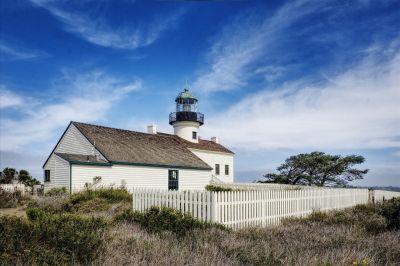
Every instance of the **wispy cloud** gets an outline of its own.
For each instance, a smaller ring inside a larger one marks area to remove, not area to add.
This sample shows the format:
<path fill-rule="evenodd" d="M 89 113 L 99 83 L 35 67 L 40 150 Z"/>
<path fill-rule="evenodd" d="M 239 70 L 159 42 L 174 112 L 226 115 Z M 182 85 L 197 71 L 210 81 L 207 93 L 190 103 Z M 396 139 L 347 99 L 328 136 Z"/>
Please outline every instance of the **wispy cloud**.
<path fill-rule="evenodd" d="M 209 120 L 206 130 L 209 135 L 219 135 L 225 142 L 234 147 L 248 149 L 275 149 L 279 148 L 298 149 L 358 149 L 396 147 L 400 148 L 400 48 L 381 47 L 380 51 L 392 51 L 383 56 L 383 52 L 373 53 L 368 56 L 357 65 L 340 74 L 328 76 L 326 82 L 318 84 L 305 80 L 291 81 L 275 91 L 264 90 L 247 97 L 240 102 L 234 105 L 228 110 Z"/>
<path fill-rule="evenodd" d="M 30 144 L 44 143 L 53 137 L 56 131 L 65 126 L 69 121 L 73 120 L 91 122 L 97 121 L 103 119 L 114 104 L 124 96 L 141 88 L 141 83 L 139 79 L 129 80 L 130 81 L 111 76 L 101 71 L 95 71 L 78 75 L 65 72 L 63 76 L 56 84 L 53 92 L 60 90 L 64 92 L 59 97 L 59 98 L 51 102 L 45 102 L 38 99 L 26 100 L 24 105 L 21 105 L 19 109 L 20 115 L 11 117 L 0 117 L 0 134 L 1 132 L 0 146 L 3 151 L 18 151 L 26 145 Z M 27 98 L 22 95 L 17 95 L 16 98 L 23 102 Z M 2 91 L 1 94 L 7 95 L 9 91 Z"/>
<path fill-rule="evenodd" d="M 239 18 L 223 30 L 220 38 L 217 38 L 207 55 L 209 68 L 203 69 L 193 85 L 194 88 L 208 92 L 232 90 L 245 86 L 247 84 L 247 80 L 256 69 L 251 69 L 251 65 L 262 59 L 266 60 L 262 56 L 268 54 L 273 46 L 282 35 L 283 31 L 295 22 L 309 14 L 317 10 L 321 11 L 321 3 L 314 1 L 309 1 L 301 0 L 287 3 L 277 10 L 274 14 L 263 19 L 256 18 L 257 15 L 251 13 Z M 276 77 L 276 72 L 270 75 Z M 279 69 L 280 73 L 283 70 Z"/>
<path fill-rule="evenodd" d="M 34 51 L 22 48 L 3 41 L 0 41 L 0 61 L 4 61 L 25 60 L 30 60 L 40 58 L 47 57 L 50 56 L 46 53 L 38 51 Z"/>
<path fill-rule="evenodd" d="M 31 0 L 32 3 L 45 9 L 65 24 L 66 30 L 75 33 L 87 41 L 102 46 L 123 49 L 134 49 L 142 46 L 146 46 L 151 44 L 155 41 L 166 31 L 174 26 L 179 19 L 184 14 L 184 10 L 181 9 L 167 16 L 154 20 L 147 24 L 125 26 L 111 27 L 104 17 L 87 8 L 83 11 L 75 10 L 71 9 L 71 3 L 63 1 L 37 0 Z"/>
<path fill-rule="evenodd" d="M 6 108 L 17 107 L 22 105 L 24 101 L 23 102 L 23 98 L 18 95 L 17 95 L 8 89 L 3 85 L 0 85 L 0 109 Z"/>

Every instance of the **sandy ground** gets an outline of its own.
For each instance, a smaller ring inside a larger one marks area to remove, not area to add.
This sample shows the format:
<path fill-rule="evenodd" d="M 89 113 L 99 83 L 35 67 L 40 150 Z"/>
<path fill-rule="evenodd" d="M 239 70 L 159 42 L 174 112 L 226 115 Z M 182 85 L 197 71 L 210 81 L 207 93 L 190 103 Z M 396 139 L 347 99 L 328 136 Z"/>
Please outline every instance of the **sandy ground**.
<path fill-rule="evenodd" d="M 26 215 L 25 212 L 25 210 L 21 207 L 17 207 L 19 208 L 10 208 L 0 209 L 0 215 L 5 215 L 18 216 L 22 217 Z"/>

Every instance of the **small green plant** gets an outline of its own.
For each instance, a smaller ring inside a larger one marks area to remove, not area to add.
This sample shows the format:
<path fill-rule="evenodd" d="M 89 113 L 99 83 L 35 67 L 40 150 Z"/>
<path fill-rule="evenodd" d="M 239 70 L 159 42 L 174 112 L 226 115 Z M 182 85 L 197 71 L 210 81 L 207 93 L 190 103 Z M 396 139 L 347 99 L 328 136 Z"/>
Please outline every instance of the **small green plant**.
<path fill-rule="evenodd" d="M 26 210 L 26 214 L 28 218 L 28 219 L 32 221 L 39 220 L 43 219 L 46 215 L 46 213 L 42 210 L 38 208 L 29 208 Z"/>
<path fill-rule="evenodd" d="M 184 235 L 188 232 L 194 229 L 199 228 L 208 228 L 214 226 L 220 228 L 225 228 L 221 225 L 218 225 L 210 223 L 203 222 L 196 219 L 187 214 L 185 214 L 177 210 L 165 207 L 153 207 L 147 211 L 143 213 L 139 212 L 135 212 L 131 210 L 128 210 L 116 216 L 114 220 L 115 222 L 119 222 L 123 221 L 133 223 L 137 223 L 139 224 L 148 231 L 153 232 L 170 231 L 180 236 Z"/>
<path fill-rule="evenodd" d="M 68 191 L 67 191 L 66 187 L 63 187 L 59 188 L 53 188 L 45 192 L 45 196 L 50 196 L 48 197 L 55 196 L 59 196 L 66 195 Z"/>
<path fill-rule="evenodd" d="M 386 218 L 388 225 L 389 229 L 400 229 L 400 197 L 392 199 L 377 205 L 377 213 L 381 215 Z"/>
<path fill-rule="evenodd" d="M 208 185 L 204 188 L 208 191 L 217 192 L 234 191 L 230 188 L 222 187 L 223 186 L 211 185 Z"/>
<path fill-rule="evenodd" d="M 328 216 L 325 212 L 318 211 L 314 211 L 306 218 L 310 221 L 317 222 L 325 222 L 323 221 L 327 220 Z"/>

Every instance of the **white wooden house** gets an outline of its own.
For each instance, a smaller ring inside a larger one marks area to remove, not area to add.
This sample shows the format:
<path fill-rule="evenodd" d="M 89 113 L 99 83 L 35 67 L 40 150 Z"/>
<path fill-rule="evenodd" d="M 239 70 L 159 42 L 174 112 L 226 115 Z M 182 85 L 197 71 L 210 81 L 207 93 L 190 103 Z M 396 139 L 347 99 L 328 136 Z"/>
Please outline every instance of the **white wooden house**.
<path fill-rule="evenodd" d="M 198 137 L 198 129 L 204 122 L 204 116 L 197 111 L 197 100 L 186 89 L 176 97 L 176 112 L 170 114 L 169 121 L 174 128 L 174 134 L 158 133 L 154 125 L 148 127 L 148 132 L 144 133 L 77 122 L 71 122 L 47 159 L 43 166 L 45 190 L 56 187 L 64 187 L 71 191 L 82 190 L 86 184 L 92 184 L 96 180 L 101 185 L 124 186 L 129 189 L 138 188 L 148 188 L 178 190 L 202 190 L 212 179 L 222 182 L 234 182 L 233 161 L 234 153 L 218 143 L 218 139 L 204 140 Z"/>

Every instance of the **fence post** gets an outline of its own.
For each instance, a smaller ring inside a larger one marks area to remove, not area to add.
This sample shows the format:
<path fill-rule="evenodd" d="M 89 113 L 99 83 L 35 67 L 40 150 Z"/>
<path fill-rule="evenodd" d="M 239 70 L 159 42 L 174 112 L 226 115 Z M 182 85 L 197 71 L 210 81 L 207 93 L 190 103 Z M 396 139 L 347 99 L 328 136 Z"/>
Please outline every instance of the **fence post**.
<path fill-rule="evenodd" d="M 373 205 L 375 202 L 375 191 L 376 190 L 372 189 L 367 190 L 369 191 L 368 203 L 372 203 Z"/>
<path fill-rule="evenodd" d="M 217 192 L 211 192 L 211 213 L 212 211 L 211 220 L 213 222 L 218 222 L 218 213 L 217 206 L 218 208 L 217 201 Z"/>
<path fill-rule="evenodd" d="M 135 193 L 133 190 L 132 197 L 132 202 L 133 210 L 135 211 L 136 210 L 135 199 Z"/>

